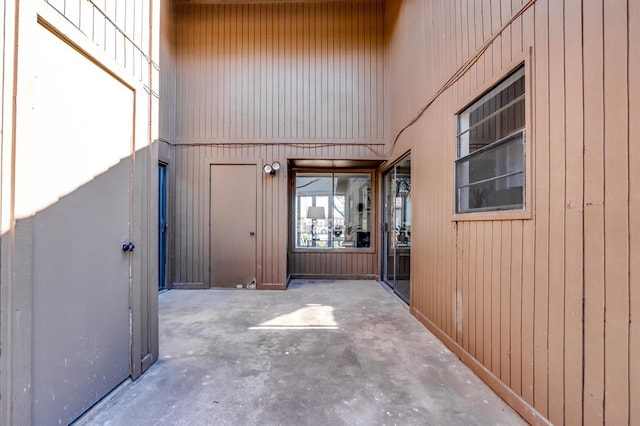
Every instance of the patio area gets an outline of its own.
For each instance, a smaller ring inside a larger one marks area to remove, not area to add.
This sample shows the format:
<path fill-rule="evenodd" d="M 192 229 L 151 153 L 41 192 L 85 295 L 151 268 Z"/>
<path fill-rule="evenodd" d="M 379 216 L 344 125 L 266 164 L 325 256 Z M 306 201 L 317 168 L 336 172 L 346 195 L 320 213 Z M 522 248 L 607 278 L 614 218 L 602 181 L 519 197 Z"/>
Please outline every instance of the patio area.
<path fill-rule="evenodd" d="M 524 424 L 523 420 L 466 367 L 461 361 L 410 315 L 406 306 L 377 281 L 330 281 L 294 280 L 286 291 L 222 290 L 172 290 L 160 295 L 160 359 L 137 381 L 126 385 L 81 420 L 81 424 L 102 425 L 455 425 L 509 425 Z"/>

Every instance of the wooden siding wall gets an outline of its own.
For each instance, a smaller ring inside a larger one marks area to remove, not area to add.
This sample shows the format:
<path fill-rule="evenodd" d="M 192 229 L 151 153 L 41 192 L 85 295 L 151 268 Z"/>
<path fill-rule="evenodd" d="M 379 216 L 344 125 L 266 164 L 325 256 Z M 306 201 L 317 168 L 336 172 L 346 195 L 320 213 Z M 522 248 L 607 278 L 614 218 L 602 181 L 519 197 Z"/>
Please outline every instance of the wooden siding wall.
<path fill-rule="evenodd" d="M 384 137 L 383 20 L 383 2 L 367 2 L 347 3 L 208 5 L 179 5 L 176 10 L 177 74 L 176 119 L 176 142 L 234 141 L 239 139 L 268 140 L 299 140 L 308 139 L 341 140 L 349 139 L 380 140 Z"/>
<path fill-rule="evenodd" d="M 162 70 L 159 77 L 160 81 L 159 85 L 160 89 L 159 110 L 159 139 L 172 143 L 175 141 L 175 131 L 176 69 L 175 13 L 171 0 L 162 0 L 160 18 L 160 34 L 159 57 Z"/>
<path fill-rule="evenodd" d="M 285 284 L 288 266 L 289 273 L 316 274 L 320 271 L 329 274 L 359 275 L 376 273 L 376 253 L 349 254 L 341 256 L 328 253 L 297 253 L 287 266 L 288 233 L 288 173 L 286 169 L 287 158 L 304 158 L 312 156 L 340 158 L 370 158 L 377 157 L 368 145 L 327 145 L 319 148 L 309 144 L 291 145 L 287 144 L 273 145 L 252 144 L 243 147 L 219 146 L 193 146 L 179 145 L 175 147 L 175 180 L 172 203 L 175 207 L 175 216 L 170 243 L 173 268 L 172 283 L 209 283 L 209 164 L 214 162 L 245 161 L 252 162 L 260 158 L 265 164 L 276 160 L 286 166 L 274 176 L 263 176 L 262 185 L 257 191 L 262 200 L 263 209 L 258 218 L 262 223 L 263 235 L 258 237 L 262 247 L 263 258 L 257 260 L 262 266 L 262 273 L 259 277 L 260 282 L 266 284 Z M 338 258 L 345 258 L 337 263 L 333 263 Z M 378 146 L 381 154 L 384 146 Z"/>
<path fill-rule="evenodd" d="M 5 238 L 5 233 L 10 229 L 11 215 L 9 209 L 12 195 L 6 191 L 7 183 L 11 178 L 10 164 L 1 158 L 11 158 L 13 148 L 12 146 L 13 130 L 9 131 L 9 124 L 12 120 L 12 101 L 14 50 L 12 46 L 15 46 L 12 35 L 6 33 L 6 29 L 12 29 L 13 11 L 15 7 L 14 2 L 7 0 L 0 9 L 0 33 L 2 37 L 0 41 L 0 48 L 3 60 L 0 66 L 0 253 L 6 253 L 10 246 L 9 238 Z M 0 340 L 2 347 L 0 351 L 0 399 L 6 394 L 7 388 L 6 384 L 8 375 L 3 367 L 7 364 L 7 349 L 3 342 L 6 334 L 6 317 L 1 312 L 6 303 L 6 295 L 5 291 L 0 291 Z M 5 282 L 10 274 L 8 267 L 3 261 L 0 265 L 0 283 Z M 0 422 L 6 421 L 7 415 L 1 415 Z M 5 406 L 0 400 L 0 407 Z"/>
<path fill-rule="evenodd" d="M 153 52 L 149 51 L 151 34 L 150 29 L 150 12 L 153 0 L 139 0 L 135 1 L 125 0 L 44 0 L 84 33 L 88 38 L 102 49 L 107 57 L 119 65 L 144 84 L 147 89 L 151 86 L 148 65 Z M 158 55 L 153 55 L 155 59 L 154 80 L 158 82 Z"/>
<path fill-rule="evenodd" d="M 167 4 L 167 0 L 41 0 L 37 3 L 47 4 L 68 22 L 78 29 L 86 40 L 71 40 L 81 45 L 88 41 L 99 48 L 90 54 L 98 55 L 102 65 L 118 78 L 128 81 L 132 79 L 139 83 L 134 89 L 137 95 L 134 113 L 138 135 L 133 142 L 135 146 L 135 176 L 132 212 L 133 222 L 131 238 L 148 251 L 140 250 L 132 266 L 133 283 L 131 303 L 136 305 L 133 310 L 133 355 L 132 376 L 137 378 L 157 357 L 157 236 L 157 149 L 152 144 L 158 137 L 157 120 L 153 118 L 159 110 L 159 97 L 160 7 Z M 136 360 L 146 357 L 143 365 Z"/>
<path fill-rule="evenodd" d="M 412 148 L 414 203 L 412 287 L 412 312 L 454 348 L 489 383 L 533 423 L 547 419 L 556 424 L 640 424 L 640 328 L 637 323 L 640 312 L 640 177 L 634 164 L 640 159 L 639 137 L 640 91 L 640 3 L 633 1 L 538 0 L 499 36 L 455 85 L 440 95 L 417 123 L 401 136 L 393 156 Z M 453 221 L 454 114 L 527 55 L 532 47 L 527 100 L 532 108 L 527 139 L 532 148 L 533 218 L 524 220 Z M 514 0 L 450 1 L 390 0 L 387 7 L 388 88 L 390 95 L 389 126 L 393 137 L 449 78 L 528 1 Z"/>
<path fill-rule="evenodd" d="M 135 134 L 131 143 L 136 148 L 131 230 L 137 248 L 132 264 L 131 307 L 132 320 L 131 351 L 131 376 L 137 377 L 157 359 L 158 347 L 157 320 L 157 241 L 157 206 L 149 194 L 157 193 L 156 178 L 157 174 L 151 142 L 157 137 L 156 120 L 152 119 L 158 107 L 158 2 L 151 0 L 48 0 L 24 2 L 5 0 L 0 7 L 0 29 L 3 57 L 0 79 L 2 86 L 2 119 L 0 167 L 0 214 L 2 221 L 2 240 L 0 268 L 0 329 L 2 352 L 0 360 L 1 379 L 0 384 L 0 424 L 30 424 L 32 399 L 31 371 L 33 294 L 33 223 L 32 193 L 21 189 L 28 188 L 34 177 L 30 152 L 34 144 L 33 103 L 33 80 L 40 70 L 35 69 L 34 45 L 39 26 L 43 25 L 80 51 L 87 58 L 130 87 L 135 94 Z M 78 88 L 69 87 L 69 94 Z"/>
<path fill-rule="evenodd" d="M 174 227 L 170 230 L 170 261 L 173 266 L 172 283 L 208 283 L 209 249 L 208 243 L 209 163 L 217 161 L 278 161 L 286 167 L 288 158 L 379 158 L 384 155 L 384 77 L 383 44 L 384 4 L 379 1 L 350 3 L 327 3 L 175 5 L 175 129 L 166 133 L 175 150 L 174 192 L 172 198 Z M 263 209 L 258 220 L 263 221 L 261 282 L 271 284 L 284 284 L 288 273 L 315 274 L 319 271 L 329 274 L 377 274 L 376 253 L 326 254 L 295 254 L 288 265 L 287 172 L 283 170 L 274 177 L 263 177 L 262 192 Z"/>

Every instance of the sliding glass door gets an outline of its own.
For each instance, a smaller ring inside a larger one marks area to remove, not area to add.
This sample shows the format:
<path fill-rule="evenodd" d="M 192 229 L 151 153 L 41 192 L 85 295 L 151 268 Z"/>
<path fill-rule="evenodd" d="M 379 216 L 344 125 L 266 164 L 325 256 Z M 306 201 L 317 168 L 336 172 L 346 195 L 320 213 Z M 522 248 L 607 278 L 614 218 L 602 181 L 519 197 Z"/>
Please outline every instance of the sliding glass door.
<path fill-rule="evenodd" d="M 387 171 L 383 176 L 384 186 L 384 239 L 383 278 L 399 297 L 409 304 L 410 297 L 410 267 L 411 245 L 411 165 L 410 156 L 407 155 Z"/>

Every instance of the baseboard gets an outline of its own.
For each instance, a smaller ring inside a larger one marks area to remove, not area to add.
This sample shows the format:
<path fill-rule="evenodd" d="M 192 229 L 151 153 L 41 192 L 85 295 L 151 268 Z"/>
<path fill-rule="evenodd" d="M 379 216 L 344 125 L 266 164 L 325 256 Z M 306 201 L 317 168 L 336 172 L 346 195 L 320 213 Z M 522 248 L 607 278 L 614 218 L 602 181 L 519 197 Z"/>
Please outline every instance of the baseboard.
<path fill-rule="evenodd" d="M 289 275 L 289 280 L 296 279 L 303 279 L 326 280 L 369 280 L 378 281 L 378 275 L 372 274 L 360 274 L 350 275 L 328 274 L 311 274 L 297 273 L 293 273 Z"/>
<path fill-rule="evenodd" d="M 210 287 L 204 283 L 200 283 L 196 282 L 194 283 L 172 283 L 171 285 L 171 289 L 182 290 L 192 290 L 207 289 Z"/>
<path fill-rule="evenodd" d="M 455 354 L 482 380 L 499 396 L 531 425 L 551 425 L 551 423 L 520 396 L 511 389 L 494 374 L 478 361 L 454 340 L 433 323 L 433 322 L 420 312 L 413 307 L 409 310 L 414 316 Z"/>
<path fill-rule="evenodd" d="M 257 289 L 260 290 L 286 290 L 286 286 L 287 287 L 285 283 L 261 283 L 257 285 Z"/>

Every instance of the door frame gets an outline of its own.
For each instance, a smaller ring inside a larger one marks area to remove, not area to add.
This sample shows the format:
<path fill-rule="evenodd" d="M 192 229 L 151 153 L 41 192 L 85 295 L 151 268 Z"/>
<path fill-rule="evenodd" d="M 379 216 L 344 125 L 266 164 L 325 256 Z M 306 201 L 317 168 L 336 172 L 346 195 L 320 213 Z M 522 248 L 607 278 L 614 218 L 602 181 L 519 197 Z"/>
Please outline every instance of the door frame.
<path fill-rule="evenodd" d="M 402 300 L 412 307 L 411 300 L 413 292 L 411 290 L 411 277 L 409 280 L 409 300 L 405 300 L 396 289 L 395 282 L 397 273 L 396 264 L 396 256 L 394 253 L 394 283 L 390 283 L 387 279 L 388 271 L 388 233 L 386 225 L 387 221 L 387 211 L 385 207 L 385 202 L 387 195 L 387 191 L 385 179 L 386 175 L 390 173 L 395 173 L 395 168 L 403 161 L 412 156 L 411 149 L 398 157 L 383 170 L 380 175 L 381 199 L 380 207 L 381 211 L 381 228 L 380 257 L 380 280 L 386 285 Z M 413 219 L 413 202 L 411 205 L 411 216 Z M 410 256 L 410 264 L 413 263 Z M 410 272 L 413 268 L 410 266 Z M 413 167 L 410 168 L 413 172 Z"/>
<path fill-rule="evenodd" d="M 214 158 L 205 158 L 204 162 L 206 169 L 208 204 L 207 210 L 209 225 L 208 229 L 210 230 L 211 212 L 211 168 L 215 165 L 251 165 L 256 167 L 256 231 L 257 235 L 256 242 L 256 288 L 261 288 L 263 283 L 263 245 L 264 241 L 263 232 L 263 223 L 264 219 L 263 204 L 263 195 L 264 173 L 262 173 L 262 165 L 265 164 L 262 158 L 232 159 L 227 160 Z M 206 246 L 207 250 L 206 257 L 208 266 L 205 270 L 205 282 L 207 286 L 211 284 L 211 257 L 212 245 L 211 232 L 209 231 L 207 237 L 208 240 Z"/>
<path fill-rule="evenodd" d="M 168 230 L 169 208 L 169 164 L 161 160 L 158 163 L 158 217 L 159 225 L 160 227 L 160 217 L 163 207 L 161 200 L 162 196 L 160 191 L 164 191 L 164 214 L 165 218 L 164 243 L 164 248 L 161 244 L 160 233 L 159 227 L 158 237 L 158 290 L 163 291 L 169 288 L 167 284 L 168 270 L 168 253 L 169 245 Z M 160 180 L 160 172 L 164 168 L 164 179 Z M 164 256 L 159 255 L 163 251 Z M 162 264 L 162 260 L 164 260 L 164 265 Z"/>

